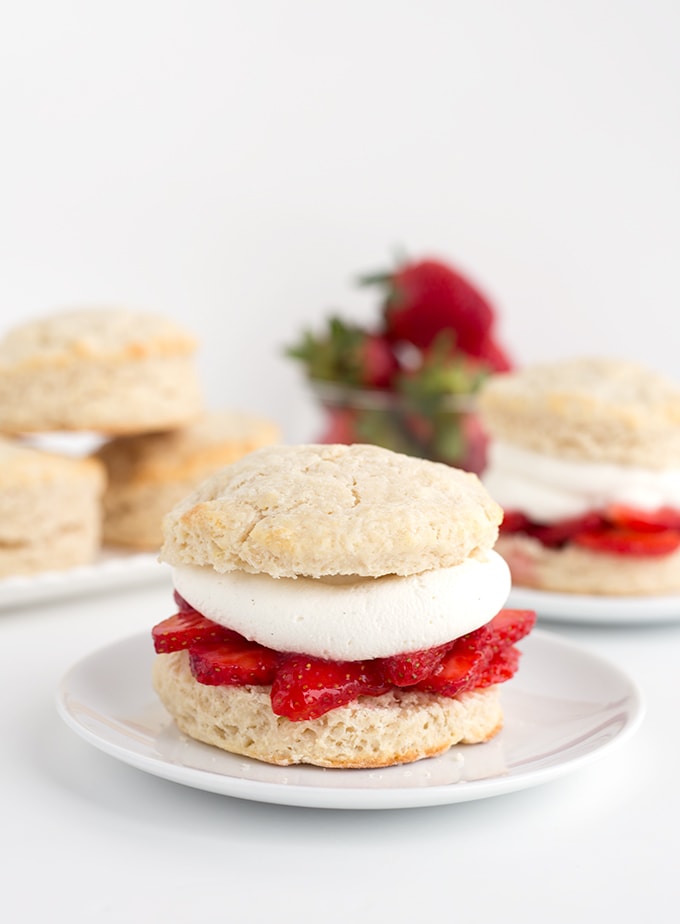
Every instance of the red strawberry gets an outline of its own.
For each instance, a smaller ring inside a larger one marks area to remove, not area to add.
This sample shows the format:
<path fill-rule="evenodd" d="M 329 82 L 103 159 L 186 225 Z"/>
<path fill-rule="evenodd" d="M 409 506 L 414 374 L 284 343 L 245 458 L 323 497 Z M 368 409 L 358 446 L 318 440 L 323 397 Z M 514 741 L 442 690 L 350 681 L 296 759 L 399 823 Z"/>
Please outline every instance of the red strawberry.
<path fill-rule="evenodd" d="M 399 370 L 399 364 L 394 353 L 390 342 L 383 336 L 376 334 L 366 333 L 357 348 L 356 360 L 358 385 L 370 388 L 389 388 L 395 375 Z"/>
<path fill-rule="evenodd" d="M 512 360 L 509 355 L 490 333 L 475 349 L 471 349 L 470 353 L 482 362 L 489 368 L 495 372 L 504 372 L 512 370 L 514 365 Z"/>
<path fill-rule="evenodd" d="M 353 409 L 338 407 L 328 407 L 327 412 L 327 425 L 319 439 L 319 443 L 330 444 L 350 444 L 358 442 L 356 428 L 358 412 Z"/>
<path fill-rule="evenodd" d="M 501 533 L 505 533 L 526 532 L 531 522 L 523 513 L 513 510 L 505 510 L 502 522 L 500 528 Z"/>
<path fill-rule="evenodd" d="M 234 637 L 235 633 L 204 617 L 193 609 L 189 608 L 170 617 L 153 627 L 152 634 L 155 651 L 160 654 L 185 649 L 200 643 L 215 642 Z"/>
<path fill-rule="evenodd" d="M 384 680 L 389 684 L 400 687 L 412 686 L 429 676 L 444 656 L 447 650 L 451 647 L 451 643 L 442 646 L 393 656 L 380 659 L 380 667 Z"/>
<path fill-rule="evenodd" d="M 537 539 L 547 547 L 556 548 L 573 539 L 577 534 L 599 529 L 602 524 L 602 518 L 597 513 L 589 513 L 578 517 L 566 518 L 547 525 L 532 525 L 526 530 L 529 534 Z"/>
<path fill-rule="evenodd" d="M 179 591 L 174 590 L 173 593 L 174 600 L 180 612 L 198 612 L 177 592 Z"/>
<path fill-rule="evenodd" d="M 452 697 L 474 686 L 474 679 L 487 664 L 489 657 L 489 653 L 484 644 L 479 644 L 477 638 L 473 639 L 468 636 L 464 636 L 456 641 L 429 677 L 424 680 L 417 685 L 418 689 L 446 696 Z"/>
<path fill-rule="evenodd" d="M 536 623 L 536 613 L 532 610 L 526 610 L 503 608 L 484 628 L 490 635 L 490 640 L 493 647 L 513 645 L 528 634 Z"/>
<path fill-rule="evenodd" d="M 680 531 L 671 530 L 657 531 L 642 531 L 604 526 L 598 529 L 578 533 L 572 538 L 574 543 L 593 551 L 614 554 L 638 556 L 661 556 L 673 553 L 680 547 Z"/>
<path fill-rule="evenodd" d="M 330 710 L 349 703 L 361 695 L 379 695 L 388 689 L 388 685 L 384 683 L 374 662 L 350 661 L 329 661 L 296 654 L 284 657 L 272 685 L 271 698 L 273 712 L 296 722 L 317 718 Z"/>
<path fill-rule="evenodd" d="M 451 267 L 436 259 L 424 259 L 403 264 L 393 274 L 364 278 L 365 283 L 387 283 L 387 295 L 384 305 L 385 320 L 388 336 L 395 340 L 407 341 L 422 349 L 427 348 L 442 330 L 454 330 L 457 347 L 465 352 L 473 352 L 479 349 L 488 336 L 494 320 L 494 312 L 489 302 L 469 280 Z"/>
<path fill-rule="evenodd" d="M 487 665 L 482 671 L 478 677 L 475 684 L 475 688 L 480 689 L 490 685 L 504 682 L 512 678 L 518 669 L 520 656 L 520 650 L 513 646 L 509 646 L 495 653 Z"/>
<path fill-rule="evenodd" d="M 270 649 L 235 635 L 235 637 L 215 643 L 198 644 L 191 647 L 189 654 L 191 670 L 194 677 L 198 682 L 208 685 L 268 685 L 273 682 L 280 657 L 278 653 Z"/>
<path fill-rule="evenodd" d="M 680 510 L 669 507 L 662 507 L 649 511 L 637 509 L 626 505 L 615 504 L 609 506 L 605 511 L 605 516 L 608 521 L 619 527 L 640 531 L 660 531 L 666 529 L 680 529 Z"/>

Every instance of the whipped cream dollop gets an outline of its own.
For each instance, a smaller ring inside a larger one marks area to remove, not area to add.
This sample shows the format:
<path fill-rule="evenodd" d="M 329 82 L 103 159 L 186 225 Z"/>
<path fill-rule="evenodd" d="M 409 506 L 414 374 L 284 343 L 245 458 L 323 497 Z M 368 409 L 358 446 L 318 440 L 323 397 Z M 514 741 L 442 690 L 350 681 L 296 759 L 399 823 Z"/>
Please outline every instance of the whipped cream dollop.
<path fill-rule="evenodd" d="M 179 594 L 203 615 L 261 644 L 279 651 L 299 652 L 331 660 L 362 660 L 420 650 L 443 644 L 485 624 L 504 606 L 510 590 L 510 573 L 505 561 L 495 552 L 488 552 L 484 558 L 471 558 L 459 565 L 404 577 L 390 575 L 377 578 L 278 578 L 239 571 L 220 573 L 207 566 L 182 565 L 174 569 L 174 585 Z"/>
<path fill-rule="evenodd" d="M 487 466 L 481 479 L 494 500 L 506 510 L 521 512 L 537 523 L 549 523 L 603 509 L 611 504 L 624 504 L 643 510 L 654 510 L 664 506 L 680 509 L 680 469 L 655 470 L 607 463 L 581 462 L 544 455 L 496 440 L 489 448 Z"/>

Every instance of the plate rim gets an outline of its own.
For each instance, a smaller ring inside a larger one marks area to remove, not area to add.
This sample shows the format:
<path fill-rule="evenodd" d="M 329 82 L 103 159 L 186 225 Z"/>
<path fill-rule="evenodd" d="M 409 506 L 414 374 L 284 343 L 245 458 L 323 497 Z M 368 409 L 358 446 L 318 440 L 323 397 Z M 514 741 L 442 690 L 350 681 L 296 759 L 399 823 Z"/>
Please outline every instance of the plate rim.
<path fill-rule="evenodd" d="M 599 626 L 608 625 L 636 625 L 643 626 L 680 622 L 680 595 L 613 596 L 578 594 L 512 586 L 506 603 L 507 607 L 535 609 L 539 622 L 549 622 Z"/>
<path fill-rule="evenodd" d="M 69 682 L 90 663 L 119 649 L 148 643 L 148 633 L 142 632 L 126 636 L 94 650 L 77 660 L 63 675 L 56 691 L 55 704 L 58 715 L 72 731 L 95 748 L 127 765 L 162 779 L 192 788 L 249 801 L 309 808 L 338 809 L 380 809 L 413 808 L 466 802 L 516 792 L 552 781 L 572 772 L 606 754 L 632 737 L 643 722 L 646 710 L 644 695 L 636 681 L 616 663 L 552 632 L 535 628 L 530 635 L 544 644 L 564 648 L 597 664 L 626 685 L 628 703 L 625 721 L 616 733 L 587 752 L 571 756 L 563 762 L 523 771 L 512 775 L 503 774 L 490 778 L 425 786 L 371 787 L 348 788 L 265 781 L 176 764 L 162 757 L 155 758 L 124 747 L 97 733 L 79 720 L 67 705 Z M 191 739 L 175 728 L 175 733 L 193 744 L 209 747 Z M 255 759 L 232 755 L 245 763 L 259 764 Z M 324 771 L 330 773 L 354 772 L 337 769 Z M 270 768 L 284 773 L 292 768 Z M 381 772 L 388 772 L 396 768 L 381 768 Z"/>

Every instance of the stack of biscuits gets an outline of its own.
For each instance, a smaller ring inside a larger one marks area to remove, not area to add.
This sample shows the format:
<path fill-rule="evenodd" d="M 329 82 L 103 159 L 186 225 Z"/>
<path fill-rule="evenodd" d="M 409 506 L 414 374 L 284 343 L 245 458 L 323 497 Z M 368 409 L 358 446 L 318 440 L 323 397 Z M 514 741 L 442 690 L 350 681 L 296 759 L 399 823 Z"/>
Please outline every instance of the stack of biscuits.
<path fill-rule="evenodd" d="M 161 516 L 211 472 L 258 447 L 280 440 L 277 424 L 244 412 L 207 410 L 195 366 L 196 338 L 174 322 L 159 315 L 117 308 L 89 308 L 57 312 L 12 329 L 0 341 L 0 578 L 68 568 L 92 562 L 105 544 L 140 551 L 157 551 L 161 544 Z M 94 436 L 98 447 L 86 456 L 42 448 L 57 434 Z"/>

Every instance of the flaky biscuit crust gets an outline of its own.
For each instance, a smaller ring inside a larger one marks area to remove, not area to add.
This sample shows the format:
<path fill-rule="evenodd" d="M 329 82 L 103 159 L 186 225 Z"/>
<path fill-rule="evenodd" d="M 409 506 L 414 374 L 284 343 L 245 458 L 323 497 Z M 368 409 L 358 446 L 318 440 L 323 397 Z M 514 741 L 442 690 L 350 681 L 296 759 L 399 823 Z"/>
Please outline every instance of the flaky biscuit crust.
<path fill-rule="evenodd" d="M 470 556 L 485 554 L 495 544 L 502 512 L 475 475 L 440 464 L 395 453 L 377 446 L 359 445 L 266 446 L 221 470 L 175 508 L 164 520 L 164 543 L 160 557 L 172 565 L 207 565 L 219 572 L 239 570 L 279 577 L 343 575 L 378 576 L 386 574 L 406 575 L 462 563 Z"/>
<path fill-rule="evenodd" d="M 157 655 L 153 663 L 153 684 L 161 700 L 181 731 L 191 737 L 230 752 L 277 765 L 309 764 L 328 768 L 376 768 L 411 762 L 443 753 L 457 743 L 474 744 L 488 740 L 502 728 L 503 715 L 498 688 L 494 686 L 450 698 L 407 690 L 396 690 L 379 697 L 364 697 L 313 720 L 293 722 L 272 712 L 269 687 L 208 686 L 199 683 L 192 677 L 187 651 Z"/>
<path fill-rule="evenodd" d="M 657 469 L 680 466 L 680 387 L 634 362 L 600 357 L 580 357 L 559 362 L 533 365 L 519 370 L 494 376 L 482 388 L 478 401 L 481 417 L 491 437 L 543 454 L 581 461 L 603 462 Z"/>
<path fill-rule="evenodd" d="M 45 431 L 96 431 L 106 434 L 129 434 L 182 426 L 194 420 L 202 410 L 202 392 L 193 361 L 196 343 L 193 337 L 169 320 L 152 314 L 121 309 L 91 309 L 60 312 L 10 330 L 0 342 L 0 432 L 15 434 Z"/>

